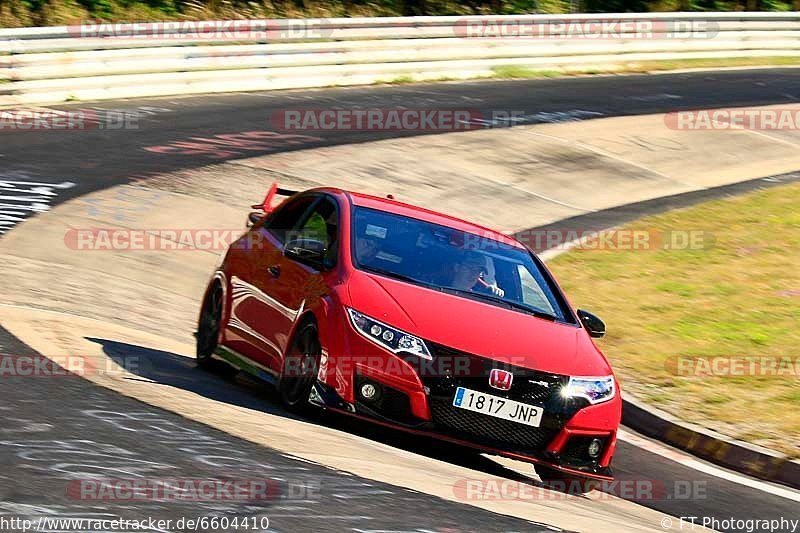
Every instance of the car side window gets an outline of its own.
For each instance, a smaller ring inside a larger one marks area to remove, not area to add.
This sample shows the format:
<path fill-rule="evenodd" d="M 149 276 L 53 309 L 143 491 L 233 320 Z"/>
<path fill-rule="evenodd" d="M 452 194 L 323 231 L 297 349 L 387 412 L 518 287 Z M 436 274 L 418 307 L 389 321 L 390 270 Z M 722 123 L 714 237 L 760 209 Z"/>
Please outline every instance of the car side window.
<path fill-rule="evenodd" d="M 286 204 L 279 207 L 264 225 L 281 243 L 285 243 L 287 236 L 287 232 L 293 231 L 303 219 L 305 214 L 318 197 L 312 196 L 304 196 L 297 198 L 288 200 Z"/>
<path fill-rule="evenodd" d="M 338 211 L 335 203 L 331 198 L 322 197 L 304 221 L 292 233 L 292 238 L 314 239 L 324 243 L 326 248 L 326 262 L 331 265 L 335 264 L 338 252 L 338 230 L 339 226 L 338 217 Z"/>

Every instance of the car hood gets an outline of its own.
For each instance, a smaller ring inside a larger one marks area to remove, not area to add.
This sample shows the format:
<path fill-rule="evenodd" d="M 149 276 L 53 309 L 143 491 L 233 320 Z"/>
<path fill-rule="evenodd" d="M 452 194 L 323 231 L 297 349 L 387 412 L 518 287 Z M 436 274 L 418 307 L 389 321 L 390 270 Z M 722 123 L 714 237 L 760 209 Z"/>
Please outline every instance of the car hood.
<path fill-rule="evenodd" d="M 574 325 L 558 323 L 480 301 L 453 295 L 362 271 L 356 271 L 348 282 L 351 306 L 358 311 L 419 337 L 457 350 L 532 369 L 559 374 L 593 376 L 611 374 L 610 366 L 601 352 L 597 349 L 585 330 Z"/>

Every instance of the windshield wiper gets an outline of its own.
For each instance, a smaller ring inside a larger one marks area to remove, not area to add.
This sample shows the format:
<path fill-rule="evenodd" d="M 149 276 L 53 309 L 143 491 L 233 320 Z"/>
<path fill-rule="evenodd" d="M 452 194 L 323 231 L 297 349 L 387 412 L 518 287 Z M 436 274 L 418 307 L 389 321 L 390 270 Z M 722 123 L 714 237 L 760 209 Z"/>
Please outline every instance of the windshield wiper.
<path fill-rule="evenodd" d="M 523 311 L 539 318 L 553 321 L 558 320 L 556 316 L 545 311 L 531 307 L 525 304 L 511 300 L 507 300 L 503 298 L 466 289 L 459 289 L 450 287 L 446 287 L 442 290 L 451 291 L 455 293 L 477 298 L 508 306 L 509 308 Z"/>

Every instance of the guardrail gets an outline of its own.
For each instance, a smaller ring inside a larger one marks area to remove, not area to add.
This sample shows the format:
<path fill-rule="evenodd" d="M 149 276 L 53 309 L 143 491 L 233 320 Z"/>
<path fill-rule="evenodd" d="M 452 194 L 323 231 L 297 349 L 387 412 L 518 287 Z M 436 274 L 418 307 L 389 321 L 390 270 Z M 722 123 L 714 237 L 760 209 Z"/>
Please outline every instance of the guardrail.
<path fill-rule="evenodd" d="M 434 17 L 213 21 L 128 24 L 105 24 L 0 30 L 0 105 L 184 94 L 350 85 L 406 80 L 457 79 L 491 76 L 502 66 L 541 70 L 616 70 L 637 63 L 674 60 L 800 56 L 800 12 L 760 13 L 683 13 Z"/>

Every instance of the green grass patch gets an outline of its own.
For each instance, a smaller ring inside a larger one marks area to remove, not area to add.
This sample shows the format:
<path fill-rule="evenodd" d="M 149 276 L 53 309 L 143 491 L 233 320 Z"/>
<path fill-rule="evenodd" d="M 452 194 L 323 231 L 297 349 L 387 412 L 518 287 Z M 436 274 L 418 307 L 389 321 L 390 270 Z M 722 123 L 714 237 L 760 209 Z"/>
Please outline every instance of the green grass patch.
<path fill-rule="evenodd" d="M 387 84 L 407 84 L 415 82 L 414 78 L 410 75 L 400 75 L 386 81 Z"/>
<path fill-rule="evenodd" d="M 645 61 L 626 65 L 626 70 L 630 72 L 647 72 L 663 70 L 673 70 L 697 68 L 714 68 L 737 67 L 760 66 L 787 66 L 800 65 L 800 57 L 793 57 L 775 56 L 773 57 L 750 57 L 706 58 L 673 60 Z"/>
<path fill-rule="evenodd" d="M 560 77 L 565 75 L 564 72 L 557 70 L 550 70 L 534 69 L 512 65 L 492 67 L 493 77 L 501 79 L 516 79 L 539 78 L 547 78 Z"/>
<path fill-rule="evenodd" d="M 731 58 L 720 58 L 646 61 L 636 62 L 626 62 L 622 60 L 617 64 L 610 64 L 605 66 L 583 67 L 555 67 L 551 69 L 537 69 L 514 65 L 503 65 L 492 68 L 493 78 L 502 79 L 519 79 L 550 78 L 574 76 L 645 73 L 663 71 L 688 69 L 749 67 L 790 66 L 800 65 L 800 57 L 791 57 L 775 56 L 777 57 Z"/>
<path fill-rule="evenodd" d="M 686 420 L 713 427 L 732 436 L 771 447 L 800 458 L 800 376 L 688 376 L 676 371 L 673 364 L 678 357 L 760 357 L 794 362 L 794 370 L 800 365 L 800 248 L 800 184 L 791 184 L 649 217 L 627 225 L 626 229 L 647 231 L 651 235 L 679 231 L 702 232 L 707 238 L 698 250 L 602 250 L 576 249 L 553 259 L 551 266 L 575 305 L 596 312 L 608 325 L 608 336 L 599 343 L 624 381 L 624 388 Z"/>

